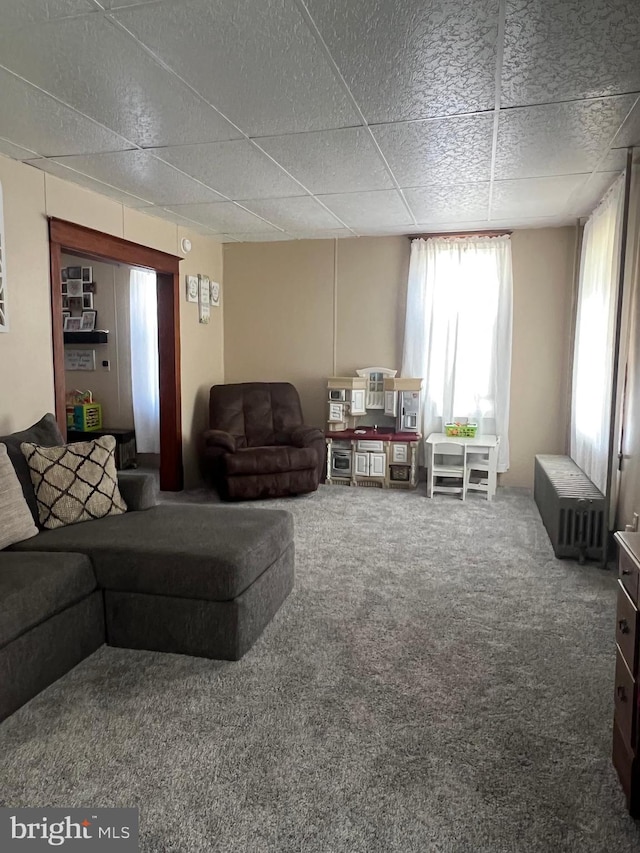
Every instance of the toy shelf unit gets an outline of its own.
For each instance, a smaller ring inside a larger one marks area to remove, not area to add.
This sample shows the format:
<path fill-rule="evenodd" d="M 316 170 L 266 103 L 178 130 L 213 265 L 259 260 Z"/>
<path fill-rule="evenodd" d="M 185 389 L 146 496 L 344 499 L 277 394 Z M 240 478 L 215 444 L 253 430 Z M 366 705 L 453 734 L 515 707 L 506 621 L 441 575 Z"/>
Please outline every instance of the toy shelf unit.
<path fill-rule="evenodd" d="M 328 416 L 326 436 L 327 446 L 327 484 L 401 489 L 415 488 L 417 484 L 417 455 L 420 437 L 419 428 L 420 399 L 422 380 L 417 378 L 396 378 L 396 371 L 385 368 L 363 368 L 353 377 L 332 377 L 327 380 Z"/>

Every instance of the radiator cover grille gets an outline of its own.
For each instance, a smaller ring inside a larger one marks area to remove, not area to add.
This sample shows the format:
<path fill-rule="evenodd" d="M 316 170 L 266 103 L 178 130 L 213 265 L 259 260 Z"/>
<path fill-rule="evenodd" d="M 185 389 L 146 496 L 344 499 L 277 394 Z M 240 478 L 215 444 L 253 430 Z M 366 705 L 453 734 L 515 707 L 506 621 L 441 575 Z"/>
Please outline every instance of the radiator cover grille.
<path fill-rule="evenodd" d="M 596 560 L 603 558 L 605 533 L 605 500 L 603 494 L 594 485 L 583 471 L 568 456 L 548 455 L 537 455 L 535 459 L 534 498 L 557 557 L 587 558 Z"/>

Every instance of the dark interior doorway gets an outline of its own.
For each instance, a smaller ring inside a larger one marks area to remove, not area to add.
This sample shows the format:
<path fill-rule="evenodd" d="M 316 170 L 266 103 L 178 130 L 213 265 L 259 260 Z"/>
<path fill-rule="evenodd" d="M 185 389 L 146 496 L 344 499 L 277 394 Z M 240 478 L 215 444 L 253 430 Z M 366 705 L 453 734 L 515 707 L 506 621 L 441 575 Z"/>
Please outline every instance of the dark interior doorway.
<path fill-rule="evenodd" d="M 66 435 L 64 332 L 59 319 L 62 315 L 61 258 L 63 251 L 79 254 L 89 259 L 125 264 L 155 271 L 157 278 L 160 408 L 160 489 L 168 491 L 180 491 L 183 487 L 179 310 L 179 257 L 56 218 L 49 219 L 53 358 L 56 419 L 62 432 Z"/>

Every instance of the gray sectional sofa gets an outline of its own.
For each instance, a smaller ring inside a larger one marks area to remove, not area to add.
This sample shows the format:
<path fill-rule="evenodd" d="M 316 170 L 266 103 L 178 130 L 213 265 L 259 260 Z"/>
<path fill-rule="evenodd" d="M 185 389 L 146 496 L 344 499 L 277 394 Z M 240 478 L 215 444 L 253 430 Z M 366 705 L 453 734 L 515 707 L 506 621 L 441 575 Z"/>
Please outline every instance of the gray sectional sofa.
<path fill-rule="evenodd" d="M 125 514 L 43 531 L 0 552 L 0 721 L 103 644 L 232 660 L 238 660 L 254 643 L 292 589 L 294 574 L 293 522 L 290 513 L 280 510 L 190 505 L 157 505 L 153 477 L 135 472 L 119 472 L 118 482 L 128 510 Z M 9 449 L 21 440 L 53 445 L 62 441 L 52 416 L 47 416 L 29 431 L 0 439 Z M 29 505 L 35 504 L 30 482 L 26 484 L 19 457 L 12 458 Z"/>

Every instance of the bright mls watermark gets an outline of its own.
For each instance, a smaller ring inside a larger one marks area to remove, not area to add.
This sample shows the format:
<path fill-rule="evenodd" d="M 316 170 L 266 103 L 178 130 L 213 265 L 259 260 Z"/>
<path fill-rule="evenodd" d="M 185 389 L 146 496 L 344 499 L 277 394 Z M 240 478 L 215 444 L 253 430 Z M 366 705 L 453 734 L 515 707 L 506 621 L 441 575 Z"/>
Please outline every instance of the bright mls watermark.
<path fill-rule="evenodd" d="M 3 853 L 49 851 L 56 849 L 91 853 L 91 851 L 122 853 L 139 853 L 138 839 L 139 817 L 137 808 L 64 809 L 60 808 L 0 808 L 0 849 Z"/>

